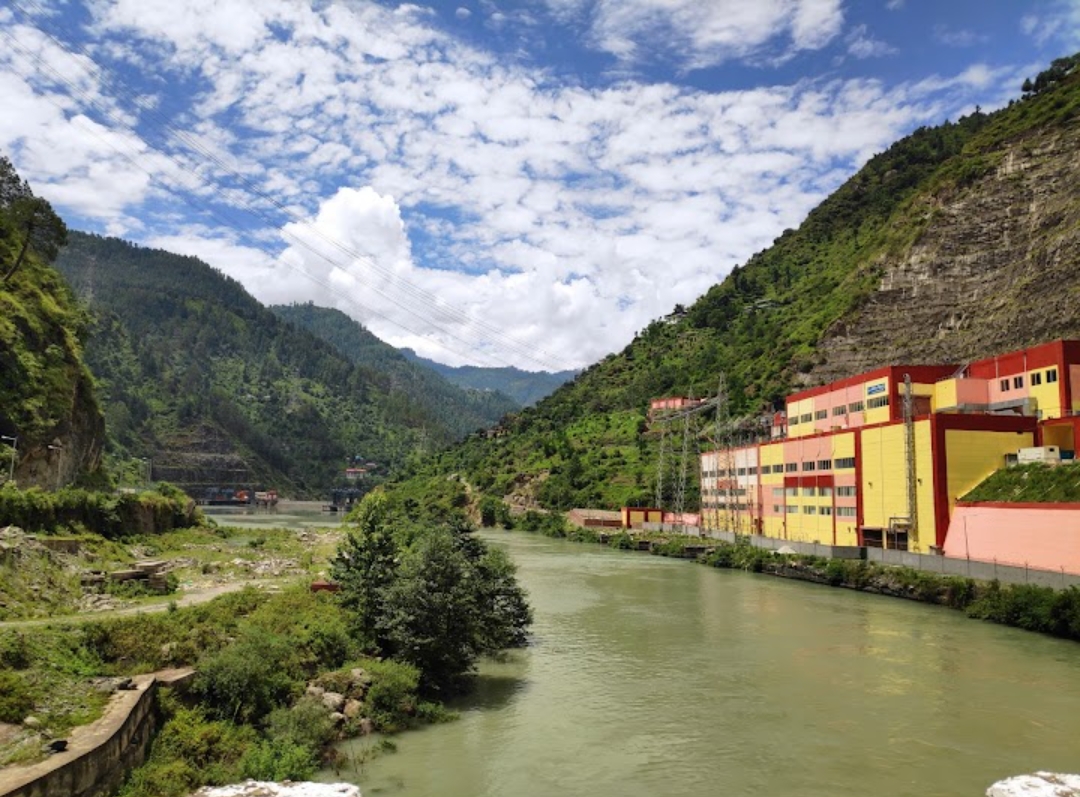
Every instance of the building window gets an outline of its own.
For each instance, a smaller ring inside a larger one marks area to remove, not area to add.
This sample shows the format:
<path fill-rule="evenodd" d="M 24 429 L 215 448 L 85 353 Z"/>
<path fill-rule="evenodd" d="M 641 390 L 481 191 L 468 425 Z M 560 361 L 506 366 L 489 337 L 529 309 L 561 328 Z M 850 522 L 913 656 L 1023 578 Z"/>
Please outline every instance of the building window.
<path fill-rule="evenodd" d="M 815 412 L 815 420 L 823 420 L 827 418 L 828 414 L 828 410 L 819 410 Z"/>
<path fill-rule="evenodd" d="M 785 468 L 784 464 L 775 464 L 772 468 L 772 473 L 783 473 Z"/>
<path fill-rule="evenodd" d="M 811 487 L 804 487 L 800 489 L 803 497 L 813 497 L 815 494 L 815 488 Z"/>
<path fill-rule="evenodd" d="M 747 470 L 747 475 L 752 475 L 750 476 L 757 475 L 758 468 L 756 467 L 749 467 Z"/>
<path fill-rule="evenodd" d="M 784 487 L 772 487 L 772 493 L 773 497 L 780 497 L 784 496 Z"/>
<path fill-rule="evenodd" d="M 860 401 L 853 402 L 848 405 L 848 411 L 852 413 L 858 412 L 862 412 L 864 409 L 864 402 L 860 400 Z"/>
<path fill-rule="evenodd" d="M 800 423 L 798 416 L 792 415 L 788 422 L 788 426 L 794 426 Z"/>
<path fill-rule="evenodd" d="M 773 513 L 776 514 L 782 514 L 782 511 L 783 507 L 779 505 L 773 505 Z"/>
<path fill-rule="evenodd" d="M 799 510 L 799 507 L 795 505 L 787 505 L 785 508 L 786 513 L 791 514 L 797 514 Z"/>
<path fill-rule="evenodd" d="M 845 457 L 835 459 L 835 469 L 850 469 L 854 468 L 856 463 L 854 457 Z"/>
<path fill-rule="evenodd" d="M 812 421 L 813 417 L 811 413 L 807 413 L 800 416 L 800 423 L 807 423 Z"/>
<path fill-rule="evenodd" d="M 746 472 L 746 468 L 744 467 L 742 468 L 738 468 L 737 473 L 738 476 L 743 476 L 747 475 Z"/>
<path fill-rule="evenodd" d="M 785 497 L 798 497 L 798 488 L 792 487 L 788 487 L 790 488 L 785 488 Z"/>
<path fill-rule="evenodd" d="M 1007 392 L 1009 389 L 1009 379 L 1001 379 L 999 383 L 1000 390 L 1003 392 Z"/>
<path fill-rule="evenodd" d="M 1042 374 L 1039 372 L 1032 372 L 1030 375 L 1031 382 L 1030 382 L 1032 386 L 1037 386 L 1042 384 Z"/>
<path fill-rule="evenodd" d="M 785 463 L 785 472 L 796 472 L 798 469 L 798 464 L 793 462 L 791 463 Z"/>
<path fill-rule="evenodd" d="M 855 517 L 857 511 L 855 507 L 836 507 L 836 515 L 839 517 Z"/>
<path fill-rule="evenodd" d="M 804 507 L 804 513 L 808 515 L 812 515 L 817 514 L 817 507 L 812 505 Z"/>
<path fill-rule="evenodd" d="M 822 506 L 824 507 L 819 507 L 819 514 L 831 516 L 832 514 L 832 508 L 827 506 Z"/>
<path fill-rule="evenodd" d="M 833 488 L 829 487 L 819 487 L 816 494 L 820 497 L 831 497 L 833 492 Z"/>
<path fill-rule="evenodd" d="M 867 407 L 870 409 L 878 408 L 888 406 L 889 402 L 889 396 L 880 396 L 872 398 L 867 401 Z"/>
<path fill-rule="evenodd" d="M 833 408 L 832 412 L 834 416 L 847 415 L 847 407 L 842 405 L 841 406 L 837 406 Z"/>
<path fill-rule="evenodd" d="M 837 497 L 854 497 L 856 494 L 856 486 L 839 486 L 835 488 Z"/>
<path fill-rule="evenodd" d="M 823 460 L 818 460 L 817 465 L 818 470 L 830 470 L 832 467 L 832 460 L 827 459 Z"/>
<path fill-rule="evenodd" d="M 1024 380 L 1023 376 L 1017 376 L 1013 378 L 1013 387 L 1017 389 L 1023 388 L 1024 384 Z"/>
<path fill-rule="evenodd" d="M 1046 383 L 1056 383 L 1058 380 L 1058 376 L 1057 369 L 1053 368 L 1046 371 Z"/>
<path fill-rule="evenodd" d="M 816 468 L 816 463 L 813 461 L 802 462 L 802 471 L 814 471 Z"/>

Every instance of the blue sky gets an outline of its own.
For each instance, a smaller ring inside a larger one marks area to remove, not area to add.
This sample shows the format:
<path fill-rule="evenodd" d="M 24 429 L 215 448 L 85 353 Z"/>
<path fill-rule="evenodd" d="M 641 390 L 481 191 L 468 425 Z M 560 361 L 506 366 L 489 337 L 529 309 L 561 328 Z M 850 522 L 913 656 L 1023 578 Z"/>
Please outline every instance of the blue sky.
<path fill-rule="evenodd" d="M 238 280 L 265 303 L 307 301 L 344 310 L 389 342 L 446 362 L 556 369 L 585 366 L 622 347 L 650 321 L 695 298 L 805 215 L 873 154 L 916 127 L 1003 105 L 1051 59 L 1080 49 L 1080 0 L 479 0 L 405 4 L 362 0 L 11 0 L 0 5 L 0 149 L 73 226 L 200 257 Z"/>

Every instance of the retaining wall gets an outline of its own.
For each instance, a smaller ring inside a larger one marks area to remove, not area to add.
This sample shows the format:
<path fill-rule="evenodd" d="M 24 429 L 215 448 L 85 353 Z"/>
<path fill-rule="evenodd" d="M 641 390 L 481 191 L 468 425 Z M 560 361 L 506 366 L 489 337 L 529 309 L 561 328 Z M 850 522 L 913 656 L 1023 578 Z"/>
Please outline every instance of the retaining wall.
<path fill-rule="evenodd" d="M 866 560 L 894 566 L 902 566 L 943 575 L 955 575 L 986 581 L 996 579 L 1004 583 L 1029 584 L 1060 589 L 1072 586 L 1080 586 L 1080 575 L 1070 573 L 1062 569 L 1053 570 L 956 557 L 908 552 L 870 547 L 840 546 L 792 541 L 755 535 L 748 537 L 730 532 L 712 531 L 708 537 L 732 544 L 749 539 L 750 544 L 757 548 L 776 550 L 786 546 L 799 554 L 819 556 L 827 558 Z"/>
<path fill-rule="evenodd" d="M 117 692 L 109 703 L 102 718 L 92 724 L 75 729 L 69 737 L 68 749 L 33 765 L 10 767 L 0 770 L 0 797 L 103 797 L 114 792 L 131 769 L 143 763 L 156 728 L 155 696 L 158 685 L 177 685 L 187 682 L 193 674 L 191 670 L 178 670 L 133 677 L 134 689 Z"/>

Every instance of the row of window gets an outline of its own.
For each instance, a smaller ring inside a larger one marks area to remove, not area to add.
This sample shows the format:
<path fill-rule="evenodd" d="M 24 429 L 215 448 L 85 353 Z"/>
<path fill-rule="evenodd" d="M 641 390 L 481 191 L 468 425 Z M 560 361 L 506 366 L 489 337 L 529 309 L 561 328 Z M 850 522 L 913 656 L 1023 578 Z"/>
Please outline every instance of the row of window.
<path fill-rule="evenodd" d="M 831 413 L 835 416 L 845 415 L 849 413 L 856 413 L 865 411 L 866 407 L 875 408 L 889 405 L 888 395 L 871 399 L 867 402 L 861 401 L 853 402 L 845 406 L 840 405 L 833 408 Z M 788 422 L 789 427 L 818 420 L 825 420 L 828 416 L 828 410 L 818 410 L 813 413 L 806 413 L 799 416 L 792 416 Z"/>
<path fill-rule="evenodd" d="M 1056 368 L 1045 369 L 1045 379 L 1047 384 L 1057 383 L 1058 379 L 1058 373 Z M 1030 384 L 1037 387 L 1043 383 L 1043 372 L 1038 371 L 1030 372 Z M 1024 375 L 1012 377 L 1011 386 L 1015 389 L 1022 389 L 1024 386 Z M 1010 390 L 1010 381 L 1008 378 L 1000 379 L 999 386 L 1001 391 L 1006 392 Z"/>
<path fill-rule="evenodd" d="M 855 465 L 855 457 L 845 457 L 832 460 L 827 459 L 800 463 L 793 462 L 761 466 L 760 471 L 762 475 L 785 473 L 794 473 L 800 471 L 825 471 L 835 469 L 853 469 Z M 744 467 L 746 468 L 707 470 L 703 474 L 705 478 L 712 478 L 742 476 L 753 476 L 758 474 L 758 467 Z"/>
<path fill-rule="evenodd" d="M 796 487 L 774 487 L 771 494 L 775 497 L 783 497 L 781 496 L 794 497 L 800 495 L 807 497 L 817 496 L 820 497 L 831 497 L 833 494 L 833 487 L 804 487 L 800 488 Z"/>

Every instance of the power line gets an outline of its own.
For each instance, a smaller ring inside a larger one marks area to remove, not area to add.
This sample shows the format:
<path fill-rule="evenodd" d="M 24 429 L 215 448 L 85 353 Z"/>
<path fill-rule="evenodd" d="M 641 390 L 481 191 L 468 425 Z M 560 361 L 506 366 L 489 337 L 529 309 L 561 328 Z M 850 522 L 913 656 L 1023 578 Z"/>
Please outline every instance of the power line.
<path fill-rule="evenodd" d="M 101 65 L 76 44 L 64 42 L 37 22 L 37 18 L 18 3 L 11 3 L 35 29 L 70 57 L 74 50 L 91 68 L 78 67 L 102 85 L 111 88 L 113 96 L 124 96 L 149 119 L 148 125 L 179 142 L 203 161 L 212 165 L 242 189 L 232 203 L 252 216 L 272 226 L 281 225 L 264 208 L 252 201 L 252 196 L 327 244 L 334 251 L 367 268 L 399 289 L 405 296 L 402 300 L 376 286 L 366 286 L 390 303 L 444 335 L 466 346 L 474 354 L 474 344 L 460 337 L 438 321 L 437 316 L 444 316 L 475 333 L 482 342 L 493 343 L 548 370 L 560 370 L 560 363 L 550 354 L 506 335 L 503 330 L 470 316 L 458 307 L 445 303 L 436 296 L 404 279 L 372 259 L 328 235 L 297 216 L 289 207 L 222 160 L 196 136 L 178 127 L 152 107 L 137 97 L 115 72 Z M 146 146 L 177 166 L 183 166 L 173 155 L 151 142 L 119 119 L 113 109 L 104 106 L 47 63 L 40 54 L 27 50 L 8 30 L 0 30 L 5 39 L 68 88 L 69 95 L 81 99 L 81 104 L 96 111 L 118 128 L 143 142 Z M 346 264 L 317 248 L 304 238 L 287 231 L 281 226 L 281 236 L 344 273 L 357 277 Z M 224 219 L 208 206 L 197 206 L 189 195 L 176 193 L 166 182 L 165 188 L 190 206 L 207 212 L 225 226 L 247 235 L 237 222 Z M 424 337 L 421 333 L 348 296 L 343 296 L 346 301 L 412 334 Z M 132 156 L 106 141 L 113 150 L 158 182 L 161 178 L 136 162 L 139 156 Z M 285 262 L 286 266 L 325 288 L 331 287 L 307 271 Z M 39 17 L 48 15 L 47 11 L 33 0 L 24 3 L 36 9 Z M 496 353 L 484 352 L 492 359 L 511 365 Z M 441 346 L 460 355 L 466 355 L 439 340 Z M 221 187 L 212 183 L 199 182 L 197 188 Z"/>

